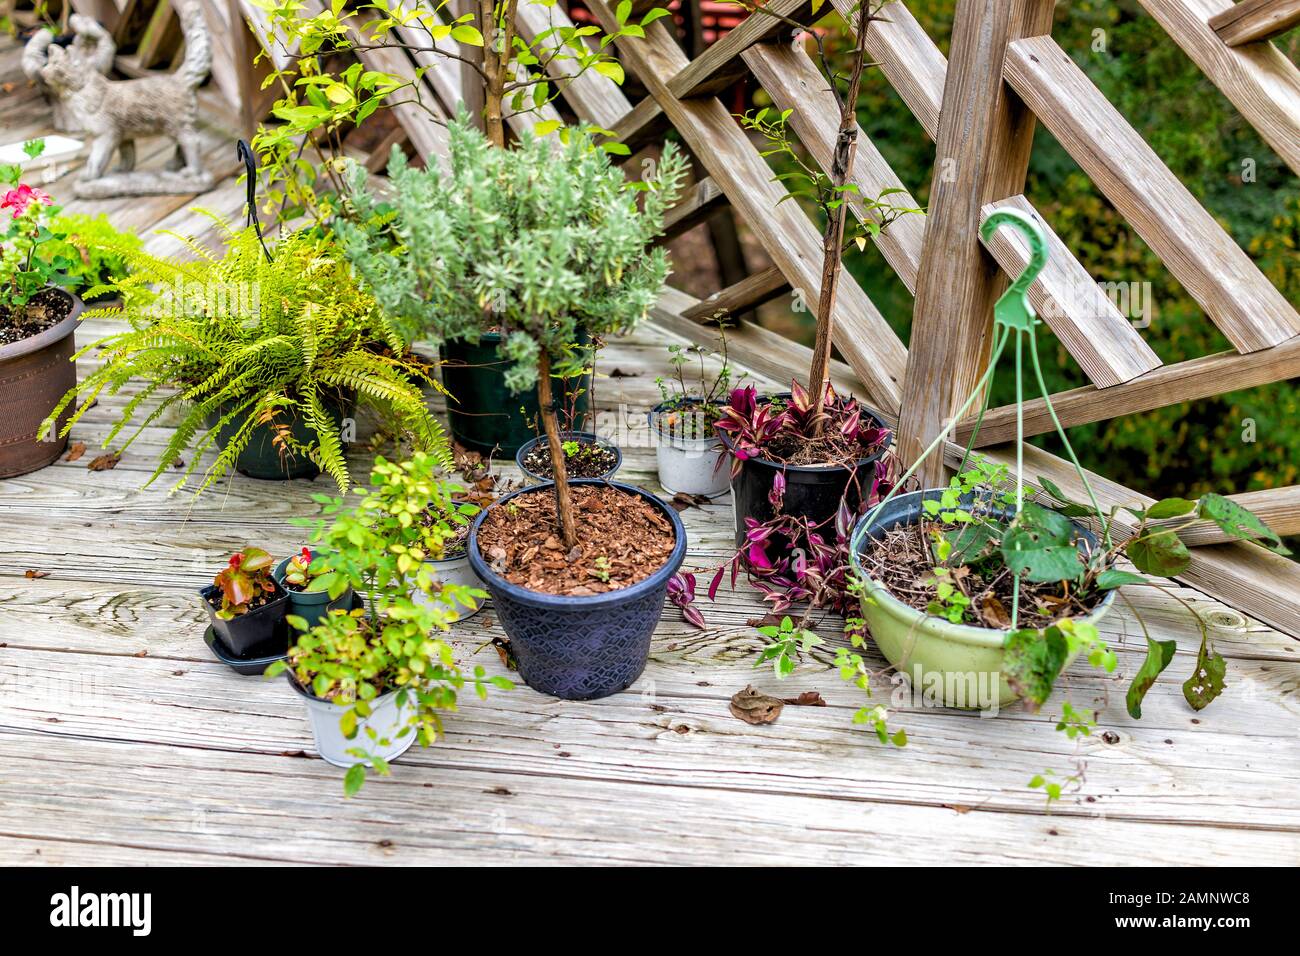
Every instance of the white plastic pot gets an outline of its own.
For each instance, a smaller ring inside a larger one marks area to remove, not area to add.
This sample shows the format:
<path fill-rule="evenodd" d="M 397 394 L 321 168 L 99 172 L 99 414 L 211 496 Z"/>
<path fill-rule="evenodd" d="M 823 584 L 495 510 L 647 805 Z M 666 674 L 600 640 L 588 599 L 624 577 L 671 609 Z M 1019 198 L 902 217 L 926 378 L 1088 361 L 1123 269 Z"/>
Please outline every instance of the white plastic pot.
<path fill-rule="evenodd" d="M 723 460 L 726 453 L 723 445 L 717 437 L 685 438 L 661 427 L 657 419 L 652 421 L 658 437 L 656 450 L 660 485 L 671 494 L 683 493 L 714 498 L 726 493 L 730 488 L 729 465 Z"/>
<path fill-rule="evenodd" d="M 442 583 L 484 589 L 483 583 L 470 567 L 467 555 L 424 562 L 432 569 L 436 579 Z M 458 604 L 456 608 L 459 613 L 456 621 L 463 621 L 478 613 L 487 598 L 476 599 L 471 609 Z M 418 603 L 427 603 L 427 599 L 417 590 L 413 599 Z"/>
<path fill-rule="evenodd" d="M 317 751 L 321 758 L 333 765 L 346 768 L 362 763 L 371 766 L 370 761 L 347 751 L 358 748 L 388 761 L 396 759 L 411 747 L 417 737 L 414 728 L 398 738 L 397 733 L 406 725 L 413 705 L 409 702 L 399 708 L 396 691 L 380 696 L 371 703 L 372 712 L 369 717 L 359 720 L 357 734 L 351 739 L 345 737 L 338 724 L 347 707 L 308 695 L 291 680 L 290 685 L 305 703 Z M 373 741 L 366 731 L 367 727 L 375 729 L 378 738 Z M 383 747 L 377 742 L 386 739 L 390 742 Z"/>

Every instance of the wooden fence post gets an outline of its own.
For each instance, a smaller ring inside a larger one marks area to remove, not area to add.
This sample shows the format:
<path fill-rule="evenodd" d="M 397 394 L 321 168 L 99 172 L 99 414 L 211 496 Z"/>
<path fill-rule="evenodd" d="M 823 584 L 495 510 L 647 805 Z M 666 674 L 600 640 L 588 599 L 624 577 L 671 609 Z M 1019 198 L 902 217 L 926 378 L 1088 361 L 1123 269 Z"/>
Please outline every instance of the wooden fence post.
<path fill-rule="evenodd" d="M 991 346 L 992 305 L 1007 283 L 1005 276 L 979 240 L 982 206 L 1023 192 L 1035 119 L 1002 81 L 1003 61 L 1008 41 L 1050 33 L 1054 4 L 1051 0 L 958 0 L 939 124 L 934 178 L 918 279 L 907 370 L 898 428 L 898 447 L 903 466 L 910 465 L 939 432 L 953 425 L 950 419 L 986 368 Z M 917 475 L 925 486 L 940 484 L 946 475 L 941 456 L 932 456 Z"/>

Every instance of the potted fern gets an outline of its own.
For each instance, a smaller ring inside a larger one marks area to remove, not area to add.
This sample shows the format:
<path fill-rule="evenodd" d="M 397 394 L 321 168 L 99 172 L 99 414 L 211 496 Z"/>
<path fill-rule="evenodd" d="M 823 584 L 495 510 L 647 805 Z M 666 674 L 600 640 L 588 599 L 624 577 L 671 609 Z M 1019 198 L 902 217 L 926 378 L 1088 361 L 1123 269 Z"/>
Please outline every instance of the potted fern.
<path fill-rule="evenodd" d="M 681 154 L 666 148 L 655 180 L 629 185 L 584 130 L 569 130 L 557 143 L 524 135 L 516 149 L 499 150 L 464 120 L 451 124 L 449 168 L 409 169 L 396 152 L 389 171 L 394 192 L 392 228 L 406 244 L 420 242 L 422 259 L 448 268 L 429 270 L 423 293 L 434 312 L 496 301 L 491 320 L 501 329 L 503 353 L 513 361 L 504 375 L 513 388 L 535 388 L 554 480 L 503 496 L 475 518 L 468 542 L 469 561 L 491 594 L 525 682 L 543 692 L 566 698 L 591 699 L 620 691 L 637 678 L 647 660 L 650 636 L 662 611 L 667 585 L 685 555 L 685 533 L 676 512 L 651 494 L 628 485 L 568 478 L 552 380 L 587 364 L 572 348 L 583 330 L 595 338 L 630 331 L 655 302 L 669 269 L 664 252 L 648 248 L 683 177 Z M 345 228 L 343 244 L 364 276 L 383 241 Z M 371 220 L 374 204 L 358 174 L 353 189 L 364 221 Z"/>
<path fill-rule="evenodd" d="M 126 321 L 131 327 L 86 347 L 101 350 L 104 365 L 66 393 L 41 428 L 52 435 L 63 409 L 80 399 L 80 407 L 57 430 L 64 437 L 95 398 L 135 382 L 139 391 L 104 440 L 109 448 L 128 427 L 136 428 L 117 450 L 125 451 L 146 426 L 175 406 L 185 410 L 147 485 L 184 459 L 188 462 L 175 487 L 183 487 L 194 474 L 208 449 L 219 450 L 196 494 L 233 470 L 258 478 L 294 478 L 326 473 L 345 491 L 350 483 L 344 451 L 345 421 L 355 404 L 370 408 L 386 429 L 420 449 L 439 449 L 449 463 L 440 427 L 427 408 L 422 386 L 432 386 L 422 363 L 412 357 L 406 343 L 358 284 L 331 237 L 308 231 L 291 233 L 265 252 L 254 230 L 226 231 L 224 252 L 216 258 L 200 250 L 198 261 L 174 261 L 126 248 L 119 249 L 132 273 L 111 286 L 122 304 L 85 313 Z"/>

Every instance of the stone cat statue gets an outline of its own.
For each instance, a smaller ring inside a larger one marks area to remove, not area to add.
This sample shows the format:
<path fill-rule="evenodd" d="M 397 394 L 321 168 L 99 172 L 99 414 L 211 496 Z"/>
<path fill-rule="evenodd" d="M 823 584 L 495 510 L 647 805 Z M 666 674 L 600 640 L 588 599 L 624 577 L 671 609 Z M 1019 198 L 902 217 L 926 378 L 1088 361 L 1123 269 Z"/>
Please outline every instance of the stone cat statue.
<path fill-rule="evenodd" d="M 91 70 L 99 74 L 107 74 L 113 65 L 116 47 L 110 34 L 97 21 L 75 15 L 71 20 L 80 22 L 81 29 L 75 30 L 71 44 L 64 47 L 66 55 L 80 60 L 82 70 Z M 31 37 L 25 46 L 22 58 L 22 69 L 26 77 L 37 84 L 51 99 L 54 129 L 60 132 L 82 132 L 69 115 L 62 98 L 50 91 L 41 77 L 41 72 L 48 60 L 48 52 L 52 45 L 61 43 L 49 29 L 39 29 Z"/>
<path fill-rule="evenodd" d="M 198 0 L 176 0 L 175 7 L 183 29 L 185 56 L 177 72 L 126 80 L 110 80 L 92 70 L 85 69 L 81 58 L 54 44 L 48 47 L 45 65 L 40 70 L 41 80 L 61 98 L 71 118 L 93 138 L 90 153 L 74 192 L 80 198 L 201 192 L 212 188 L 213 178 L 202 166 L 201 141 L 198 131 L 198 88 L 208 74 L 211 63 L 211 44 Z M 162 134 L 176 140 L 177 154 L 167 171 L 134 171 L 135 138 Z M 103 28 L 89 18 L 73 16 L 69 23 L 78 35 Z M 114 153 L 121 152 L 121 170 L 109 174 L 108 167 Z"/>

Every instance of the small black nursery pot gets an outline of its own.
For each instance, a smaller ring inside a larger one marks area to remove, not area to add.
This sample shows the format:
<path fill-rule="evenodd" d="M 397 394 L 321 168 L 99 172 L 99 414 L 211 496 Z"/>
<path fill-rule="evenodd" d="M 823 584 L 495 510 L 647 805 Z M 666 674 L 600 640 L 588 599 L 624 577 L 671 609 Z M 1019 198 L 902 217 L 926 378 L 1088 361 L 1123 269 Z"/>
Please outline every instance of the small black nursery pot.
<path fill-rule="evenodd" d="M 276 595 L 265 604 L 229 620 L 222 620 L 216 614 L 220 608 L 221 590 L 213 584 L 203 588 L 198 592 L 217 638 L 235 657 L 248 658 L 285 653 L 289 638 L 286 618 L 289 608 L 289 594 L 276 582 Z"/>

